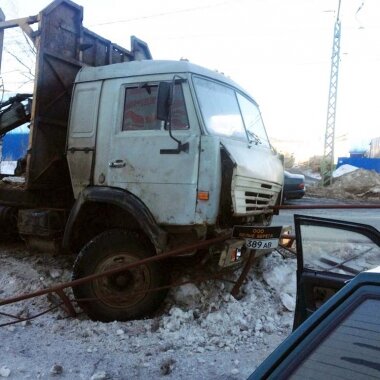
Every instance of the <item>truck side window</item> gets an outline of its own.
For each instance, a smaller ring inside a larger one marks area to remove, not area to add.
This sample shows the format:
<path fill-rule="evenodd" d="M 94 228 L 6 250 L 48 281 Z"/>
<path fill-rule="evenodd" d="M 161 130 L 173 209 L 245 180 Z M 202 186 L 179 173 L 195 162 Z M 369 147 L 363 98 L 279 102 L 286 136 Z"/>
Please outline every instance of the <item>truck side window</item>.
<path fill-rule="evenodd" d="M 174 100 L 172 106 L 172 114 L 171 121 L 173 130 L 180 130 L 189 129 L 189 124 L 185 104 L 182 87 L 180 84 L 176 84 L 174 90 Z"/>
<path fill-rule="evenodd" d="M 156 119 L 156 108 L 157 86 L 150 86 L 148 87 L 130 87 L 126 88 L 125 102 L 124 107 L 124 114 L 122 130 L 157 130 L 161 129 L 161 121 Z"/>
<path fill-rule="evenodd" d="M 122 129 L 123 131 L 134 130 L 160 130 L 164 124 L 156 118 L 156 101 L 158 89 L 158 85 L 144 85 L 140 87 L 130 87 L 126 88 L 125 94 L 124 113 Z M 188 119 L 184 100 L 182 88 L 180 84 L 176 84 L 174 94 L 174 99 L 172 107 L 172 129 L 188 129 L 189 127 Z"/>

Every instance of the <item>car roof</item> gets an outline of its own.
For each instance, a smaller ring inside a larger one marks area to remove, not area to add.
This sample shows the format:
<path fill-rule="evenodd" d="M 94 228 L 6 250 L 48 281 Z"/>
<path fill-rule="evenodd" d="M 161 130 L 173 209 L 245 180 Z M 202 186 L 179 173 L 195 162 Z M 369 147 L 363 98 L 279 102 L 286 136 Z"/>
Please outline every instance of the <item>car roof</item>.
<path fill-rule="evenodd" d="M 301 179 L 305 180 L 305 176 L 302 174 L 298 174 L 289 172 L 284 170 L 284 176 L 287 178 Z"/>
<path fill-rule="evenodd" d="M 95 67 L 83 67 L 78 73 L 76 79 L 76 83 L 89 81 L 110 79 L 114 78 L 140 76 L 145 75 L 168 74 L 191 73 L 210 78 L 227 84 L 237 88 L 245 93 L 247 92 L 231 79 L 221 73 L 200 66 L 186 61 L 154 60 L 144 60 L 140 61 L 133 61 Z"/>

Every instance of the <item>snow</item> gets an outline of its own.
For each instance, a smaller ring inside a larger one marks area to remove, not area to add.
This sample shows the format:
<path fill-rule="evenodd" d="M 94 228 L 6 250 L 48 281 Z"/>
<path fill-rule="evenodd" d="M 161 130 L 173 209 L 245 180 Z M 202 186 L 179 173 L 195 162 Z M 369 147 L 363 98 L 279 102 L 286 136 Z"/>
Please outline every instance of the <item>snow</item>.
<path fill-rule="evenodd" d="M 358 169 L 358 168 L 352 165 L 348 164 L 345 164 L 334 170 L 332 176 L 334 177 L 332 178 L 337 178 L 343 175 L 354 171 Z"/>
<path fill-rule="evenodd" d="M 53 376 L 62 379 L 123 379 L 128 378 L 207 379 L 245 379 L 278 344 L 285 339 L 291 330 L 295 300 L 295 258 L 284 258 L 279 254 L 275 252 L 261 258 L 252 269 L 241 291 L 241 299 L 237 300 L 230 295 L 231 282 L 209 281 L 199 284 L 186 284 L 172 291 L 160 312 L 154 318 L 136 321 L 104 323 L 90 321 L 85 315 L 81 314 L 76 318 L 69 318 L 60 308 L 30 321 L 0 328 L 0 338 L 3 343 L 0 359 L 1 373 L 15 379 L 49 379 Z M 72 258 L 28 253 L 22 245 L 3 245 L 0 251 L 0 298 L 6 298 L 70 279 Z M 52 306 L 52 298 L 40 297 L 29 301 L 0 307 L 0 312 L 25 316 L 32 315 Z M 5 323 L 9 318 L 0 317 L 0 323 Z"/>
<path fill-rule="evenodd" d="M 333 180 L 333 184 L 326 187 L 318 187 L 308 188 L 308 195 L 316 197 L 320 197 L 340 199 L 351 199 L 362 200 L 379 201 L 380 187 L 380 174 L 372 170 L 358 169 L 357 167 L 354 171 L 349 171 L 349 167 L 341 170 L 347 170 L 347 173 L 341 173 L 341 175 Z M 346 167 L 350 165 L 343 165 Z M 336 169 L 339 171 L 340 168 Z"/>
<path fill-rule="evenodd" d="M 304 169 L 299 173 L 311 178 L 312 178 L 316 180 L 321 180 L 321 176 L 319 172 L 312 171 L 311 169 Z"/>
<path fill-rule="evenodd" d="M 17 161 L 1 161 L 0 164 L 0 173 L 2 174 L 9 175 L 13 175 L 17 165 Z"/>
<path fill-rule="evenodd" d="M 8 367 L 4 366 L 3 365 L 0 369 L 0 376 L 3 377 L 9 377 L 9 376 L 11 372 L 11 371 Z"/>

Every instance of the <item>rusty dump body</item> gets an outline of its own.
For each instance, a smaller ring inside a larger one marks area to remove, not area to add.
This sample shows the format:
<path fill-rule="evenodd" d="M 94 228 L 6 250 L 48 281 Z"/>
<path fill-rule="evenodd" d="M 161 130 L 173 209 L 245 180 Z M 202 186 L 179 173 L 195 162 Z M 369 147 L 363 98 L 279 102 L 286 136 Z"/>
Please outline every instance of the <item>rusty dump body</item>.
<path fill-rule="evenodd" d="M 56 0 L 37 15 L 15 20 L 7 21 L 0 9 L 0 64 L 2 50 L 4 30 L 9 28 L 20 27 L 30 38 L 37 49 L 36 65 L 34 89 L 30 120 L 30 135 L 26 163 L 25 185 L 15 188 L 4 185 L 0 186 L 0 200 L 3 205 L 21 207 L 68 207 L 73 201 L 69 172 L 65 156 L 67 129 L 72 89 L 76 73 L 84 66 L 99 66 L 141 59 L 151 59 L 149 49 L 145 43 L 135 37 L 131 37 L 131 52 L 82 27 L 83 8 L 68 0 Z M 29 25 L 39 23 L 36 31 Z M 0 117 L 0 132 L 2 126 Z"/>

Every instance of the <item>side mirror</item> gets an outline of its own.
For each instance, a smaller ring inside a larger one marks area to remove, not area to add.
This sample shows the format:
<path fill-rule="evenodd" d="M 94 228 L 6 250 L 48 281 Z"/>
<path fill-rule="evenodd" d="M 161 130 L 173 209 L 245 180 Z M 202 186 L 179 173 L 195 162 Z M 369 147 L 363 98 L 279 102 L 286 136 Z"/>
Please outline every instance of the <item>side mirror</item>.
<path fill-rule="evenodd" d="M 156 116 L 158 120 L 161 120 L 166 122 L 167 123 L 169 122 L 172 99 L 172 84 L 168 82 L 160 82 L 158 87 L 157 104 Z"/>
<path fill-rule="evenodd" d="M 161 120 L 165 122 L 165 130 L 168 125 L 168 130 L 170 138 L 176 142 L 177 142 L 178 146 L 176 149 L 160 149 L 160 154 L 179 154 L 182 152 L 189 153 L 189 144 L 188 142 L 184 144 L 178 139 L 174 137 L 172 133 L 171 122 L 171 110 L 174 94 L 174 89 L 176 78 L 178 76 L 174 76 L 172 82 L 160 82 L 158 87 L 156 116 L 158 120 Z"/>

